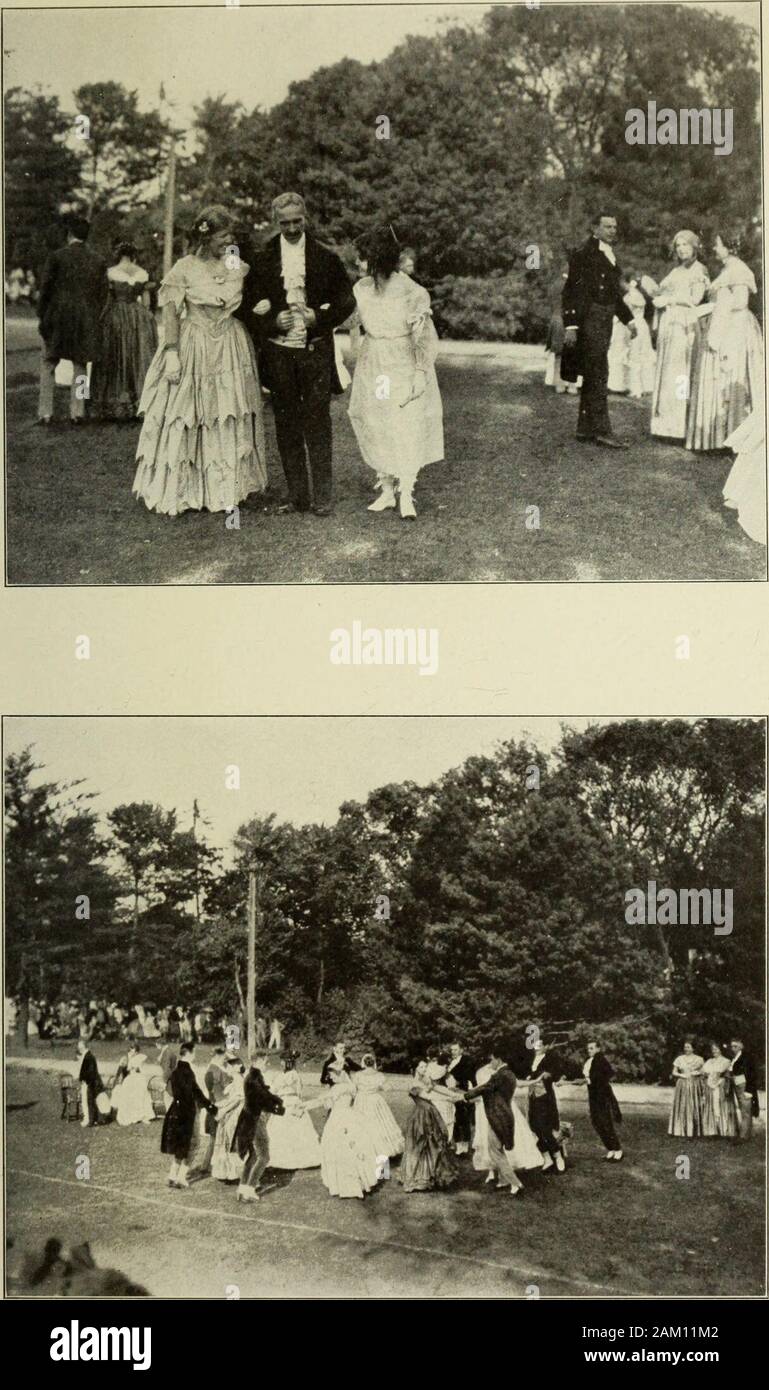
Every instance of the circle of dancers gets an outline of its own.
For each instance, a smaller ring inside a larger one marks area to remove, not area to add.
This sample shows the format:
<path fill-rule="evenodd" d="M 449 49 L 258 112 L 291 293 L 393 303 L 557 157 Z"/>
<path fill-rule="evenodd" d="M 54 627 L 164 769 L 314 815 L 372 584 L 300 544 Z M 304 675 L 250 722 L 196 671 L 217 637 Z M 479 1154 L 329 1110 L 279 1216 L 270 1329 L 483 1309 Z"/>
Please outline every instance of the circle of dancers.
<path fill-rule="evenodd" d="M 356 1062 L 343 1041 L 337 1042 L 321 1067 L 319 1096 L 307 1099 L 295 1052 L 254 1050 L 247 1064 L 237 1052 L 215 1045 L 203 1075 L 196 1065 L 196 1042 L 183 1042 L 147 1088 L 146 1057 L 138 1043 L 131 1043 L 108 1096 L 88 1040 L 77 1043 L 79 1101 L 84 1127 L 114 1120 L 120 1125 L 147 1124 L 163 1115 L 161 1152 L 169 1158 L 168 1188 L 181 1191 L 206 1176 L 236 1189 L 238 1203 L 255 1204 L 277 1184 L 264 1184 L 264 1173 L 317 1169 L 329 1196 L 361 1199 L 395 1175 L 405 1193 L 450 1189 L 459 1179 L 462 1156 L 470 1156 L 472 1170 L 485 1174 L 485 1184 L 514 1198 L 524 1191 L 521 1173 L 564 1174 L 572 1126 L 561 1118 L 555 1086 L 564 1073 L 555 1053 L 538 1044 L 531 1049 L 527 1076 L 518 1077 L 495 1045 L 480 1068 L 456 1040 L 447 1049 L 431 1048 L 414 1070 L 408 1092 L 412 1105 L 402 1130 L 386 1095 L 393 1084 L 378 1067 L 374 1053 L 366 1050 Z M 759 1104 L 755 1063 L 738 1036 L 726 1047 L 713 1042 L 706 1061 L 688 1038 L 671 1066 L 674 1089 L 668 1133 L 674 1136 L 749 1140 Z M 625 1154 L 618 1132 L 623 1119 L 613 1086 L 614 1070 L 598 1041 L 588 1040 L 582 1074 L 574 1084 L 587 1086 L 588 1114 L 608 1162 L 620 1162 Z M 320 1136 L 310 1115 L 319 1110 L 326 1113 Z"/>
<path fill-rule="evenodd" d="M 51 255 L 39 290 L 41 361 L 38 423 L 52 424 L 55 367 L 65 357 L 73 362 L 70 416 L 75 425 L 86 420 L 87 362 L 93 362 L 90 390 L 92 415 L 117 421 L 141 418 L 133 492 L 150 510 L 172 517 L 189 510 L 227 512 L 268 490 L 263 397 L 270 399 L 289 500 L 272 510 L 329 516 L 333 510 L 331 398 L 352 384 L 348 415 L 376 494 L 367 510 L 416 520 L 414 488 L 422 469 L 444 458 L 443 408 L 434 365 L 438 346 L 429 291 L 416 278 L 414 250 L 401 246 L 391 223 L 375 226 L 358 238 L 355 284 L 340 258 L 311 233 L 304 198 L 288 191 L 272 201 L 274 234 L 260 250 L 250 248 L 233 212 L 218 203 L 201 210 L 191 229 L 188 253 L 178 259 L 156 290 L 163 328 L 160 338 L 150 306 L 152 286 L 132 242 L 118 242 L 109 268 L 88 248 L 88 222 L 72 217 L 67 246 Z M 629 447 L 612 429 L 607 402 L 611 390 L 650 399 L 650 434 L 698 452 L 731 449 L 738 456 L 723 489 L 725 505 L 737 510 L 741 526 L 756 540 L 766 541 L 762 335 L 749 301 L 758 292 L 753 271 L 741 257 L 740 233 L 722 224 L 710 248 L 717 273 L 709 275 L 699 234 L 684 227 L 672 238 L 672 268 L 658 281 L 638 268 L 624 273 L 617 258 L 618 222 L 612 211 L 598 210 L 588 240 L 574 252 L 559 280 L 548 333 L 546 382 L 563 394 L 581 393 L 575 439 L 581 444 L 616 449 Z M 347 371 L 334 333 L 348 324 L 355 376 Z"/>

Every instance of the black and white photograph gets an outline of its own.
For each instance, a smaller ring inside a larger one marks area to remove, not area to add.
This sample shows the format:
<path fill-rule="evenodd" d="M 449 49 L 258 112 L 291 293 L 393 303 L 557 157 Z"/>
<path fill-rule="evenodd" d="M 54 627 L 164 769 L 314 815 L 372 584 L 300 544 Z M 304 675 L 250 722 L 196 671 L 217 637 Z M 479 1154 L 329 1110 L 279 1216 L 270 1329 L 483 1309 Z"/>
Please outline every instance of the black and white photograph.
<path fill-rule="evenodd" d="M 761 7 L 757 0 L 668 3 L 253 5 L 226 2 L 205 6 L 22 8 L 2 11 L 4 112 L 6 582 L 12 586 L 79 586 L 766 581 L 768 576 L 763 317 Z"/>
<path fill-rule="evenodd" d="M 10 1298 L 299 1299 L 759 1299 L 765 1295 L 765 889 L 766 721 L 762 718 L 336 717 L 15 717 L 3 719 L 7 1261 Z"/>

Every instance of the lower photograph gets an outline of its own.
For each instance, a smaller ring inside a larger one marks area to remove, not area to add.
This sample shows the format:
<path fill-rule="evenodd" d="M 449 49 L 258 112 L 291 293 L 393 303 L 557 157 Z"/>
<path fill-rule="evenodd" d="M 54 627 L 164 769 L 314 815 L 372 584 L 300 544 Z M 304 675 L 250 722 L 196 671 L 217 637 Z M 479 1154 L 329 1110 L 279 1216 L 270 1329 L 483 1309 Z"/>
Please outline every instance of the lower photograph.
<path fill-rule="evenodd" d="M 6 1296 L 13 1298 L 690 1299 L 765 1297 L 766 723 L 765 718 L 510 717 L 4 717 L 2 728 L 4 775 Z"/>

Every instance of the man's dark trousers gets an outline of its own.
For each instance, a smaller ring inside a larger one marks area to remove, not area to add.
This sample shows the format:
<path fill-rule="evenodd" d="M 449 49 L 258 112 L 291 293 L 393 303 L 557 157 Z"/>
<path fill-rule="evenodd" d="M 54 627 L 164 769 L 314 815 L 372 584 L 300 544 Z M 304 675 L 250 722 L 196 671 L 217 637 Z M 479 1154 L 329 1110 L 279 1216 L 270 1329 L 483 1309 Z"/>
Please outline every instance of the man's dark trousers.
<path fill-rule="evenodd" d="M 583 377 L 577 431 L 577 435 L 590 437 L 599 436 L 608 437 L 611 433 L 607 402 L 608 376 L 608 351 L 612 334 L 614 311 L 613 305 L 591 304 L 587 310 L 580 326 L 578 347 L 580 364 Z"/>
<path fill-rule="evenodd" d="M 307 460 L 312 480 L 313 502 L 316 507 L 330 505 L 332 489 L 332 431 L 330 407 L 333 361 L 333 345 L 328 339 L 319 339 L 303 348 L 282 347 L 268 341 L 264 348 L 269 385 L 271 389 L 278 447 L 292 504 L 300 511 L 308 510 L 311 502 Z"/>

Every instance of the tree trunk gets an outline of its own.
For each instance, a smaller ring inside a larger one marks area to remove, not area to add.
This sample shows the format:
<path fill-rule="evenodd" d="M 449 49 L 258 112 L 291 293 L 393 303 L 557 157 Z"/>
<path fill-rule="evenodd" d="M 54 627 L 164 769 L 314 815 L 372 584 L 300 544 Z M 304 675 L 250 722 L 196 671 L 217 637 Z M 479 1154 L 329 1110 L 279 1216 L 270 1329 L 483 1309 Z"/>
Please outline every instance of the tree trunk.
<path fill-rule="evenodd" d="M 317 995 L 316 1001 L 318 1009 L 322 1009 L 324 995 L 325 979 L 325 959 L 323 954 L 321 954 L 319 964 L 319 977 Z"/>

